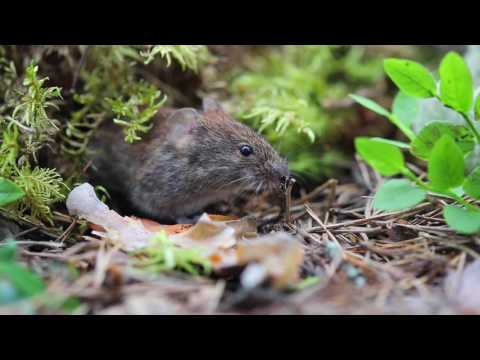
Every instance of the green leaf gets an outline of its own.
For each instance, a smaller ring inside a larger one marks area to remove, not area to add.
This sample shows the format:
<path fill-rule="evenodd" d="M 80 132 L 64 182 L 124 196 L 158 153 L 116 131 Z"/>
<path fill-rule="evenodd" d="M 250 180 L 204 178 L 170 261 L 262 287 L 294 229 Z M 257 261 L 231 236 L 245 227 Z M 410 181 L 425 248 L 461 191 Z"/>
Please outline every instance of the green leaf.
<path fill-rule="evenodd" d="M 299 281 L 296 285 L 295 283 L 292 287 L 293 290 L 300 291 L 318 284 L 321 280 L 321 278 L 317 276 L 311 276 Z"/>
<path fill-rule="evenodd" d="M 408 125 L 399 120 L 398 117 L 390 113 L 384 108 L 375 102 L 371 100 L 361 96 L 355 95 L 350 95 L 350 97 L 363 106 L 376 113 L 382 116 L 386 117 L 395 125 L 411 140 L 415 138 L 415 135 Z M 405 116 L 402 113 L 401 116 Z"/>
<path fill-rule="evenodd" d="M 313 130 L 309 128 L 305 128 L 301 130 L 303 131 L 302 132 L 306 134 L 308 137 L 311 143 L 314 143 L 315 141 L 315 134 Z"/>
<path fill-rule="evenodd" d="M 375 139 L 360 137 L 355 140 L 356 150 L 363 159 L 383 176 L 392 176 L 402 172 L 405 168 L 404 158 L 402 152 L 395 146 Z"/>
<path fill-rule="evenodd" d="M 411 144 L 411 150 L 412 154 L 421 159 L 428 160 L 432 150 L 437 141 L 444 135 L 448 135 L 452 137 L 460 148 L 463 154 L 465 154 L 473 150 L 475 144 L 473 136 L 469 130 L 465 127 L 460 125 L 456 125 L 446 122 L 437 121 L 429 123 L 426 127 L 425 126 Z"/>
<path fill-rule="evenodd" d="M 3 280 L 0 279 L 0 306 L 7 304 L 12 303 L 21 299 L 17 291 L 11 283 L 7 281 Z"/>
<path fill-rule="evenodd" d="M 480 199 L 480 167 L 477 167 L 465 180 L 464 185 L 463 183 L 463 188 L 466 194 L 476 199 Z"/>
<path fill-rule="evenodd" d="M 22 266 L 21 266 L 15 262 L 16 243 L 10 240 L 7 244 L 0 246 L 0 282 L 3 280 L 7 280 L 21 297 L 29 297 L 37 294 L 43 291 L 45 287 L 42 279 L 34 273 Z"/>
<path fill-rule="evenodd" d="M 16 243 L 13 241 L 9 241 L 6 243 L 4 243 L 0 245 L 0 263 L 3 262 L 10 262 L 14 260 L 16 252 Z"/>
<path fill-rule="evenodd" d="M 394 179 L 386 182 L 381 186 L 375 195 L 373 205 L 376 210 L 391 211 L 402 210 L 410 208 L 425 200 L 427 192 L 420 188 L 410 181 L 405 179 Z"/>
<path fill-rule="evenodd" d="M 475 117 L 477 121 L 480 121 L 480 95 L 478 95 L 475 102 Z"/>
<path fill-rule="evenodd" d="M 465 195 L 465 191 L 464 191 L 463 187 L 460 186 L 460 187 L 453 188 L 448 191 L 454 194 L 459 197 L 463 197 Z M 438 195 L 443 196 L 446 194 L 442 193 L 436 194 Z M 432 192 L 433 194 L 435 193 L 433 192 Z"/>
<path fill-rule="evenodd" d="M 13 203 L 22 198 L 25 194 L 16 184 L 9 180 L 4 178 L 0 178 L 0 206 L 5 206 L 9 204 Z"/>
<path fill-rule="evenodd" d="M 82 306 L 82 304 L 80 300 L 76 298 L 70 297 L 69 296 L 61 305 L 61 309 L 62 309 L 68 313 L 72 313 L 73 312 L 81 306 Z"/>
<path fill-rule="evenodd" d="M 393 114 L 399 121 L 408 126 L 412 124 L 413 120 L 417 114 L 418 110 L 418 105 L 416 97 L 409 96 L 404 93 L 400 91 L 397 95 L 394 100 L 393 107 Z"/>
<path fill-rule="evenodd" d="M 460 112 L 466 113 L 472 108 L 473 94 L 473 82 L 471 73 L 467 65 L 461 56 L 454 52 L 449 52 L 443 59 L 440 66 L 439 71 L 441 81 L 440 84 L 440 96 L 443 103 L 448 106 Z"/>
<path fill-rule="evenodd" d="M 379 137 L 374 137 L 370 139 L 372 139 L 376 141 L 395 146 L 402 149 L 410 149 L 410 145 L 406 143 L 399 141 L 381 138 Z"/>
<path fill-rule="evenodd" d="M 44 284 L 42 279 L 27 269 L 13 262 L 8 262 L 6 263 L 0 263 L 0 278 L 7 278 L 19 292 L 23 295 L 29 297 L 38 294 L 44 290 Z"/>
<path fill-rule="evenodd" d="M 392 58 L 384 60 L 384 69 L 387 74 L 403 93 L 410 96 L 425 98 L 429 98 L 435 96 L 435 81 L 429 70 L 419 63 L 412 61 Z"/>
<path fill-rule="evenodd" d="M 480 211 L 471 210 L 471 209 L 462 208 L 450 205 L 446 205 L 443 210 L 443 215 L 448 225 L 453 229 L 459 233 L 466 234 L 472 234 L 476 233 L 480 231 Z"/>
<path fill-rule="evenodd" d="M 431 153 L 428 166 L 428 175 L 433 189 L 440 190 L 447 190 L 461 185 L 464 180 L 464 158 L 461 150 L 450 135 L 443 135 L 435 144 Z"/>
<path fill-rule="evenodd" d="M 355 101 L 366 108 L 380 115 L 385 117 L 389 117 L 391 116 L 390 112 L 372 100 L 369 99 L 358 95 L 355 95 L 351 94 L 350 97 Z"/>

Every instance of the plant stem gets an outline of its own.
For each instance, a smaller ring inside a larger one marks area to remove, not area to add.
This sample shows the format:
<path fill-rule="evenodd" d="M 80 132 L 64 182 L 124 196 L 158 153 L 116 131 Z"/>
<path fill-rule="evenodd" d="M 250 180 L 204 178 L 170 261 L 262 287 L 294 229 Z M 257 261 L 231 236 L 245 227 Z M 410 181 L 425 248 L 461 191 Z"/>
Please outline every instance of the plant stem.
<path fill-rule="evenodd" d="M 420 179 L 408 169 L 406 168 L 402 173 L 403 175 L 407 177 L 411 180 L 415 182 L 418 186 L 424 190 L 444 195 L 453 199 L 462 205 L 472 210 L 479 211 L 479 207 L 476 206 L 471 204 L 466 201 L 461 197 L 452 192 L 448 191 L 442 192 L 436 191 L 435 189 L 431 189 L 429 185 Z"/>
<path fill-rule="evenodd" d="M 449 196 L 453 198 L 454 199 L 459 203 L 467 208 L 471 210 L 478 211 L 480 210 L 477 206 L 471 204 L 466 201 L 461 197 L 453 193 L 447 192 L 444 194 Z"/>
<path fill-rule="evenodd" d="M 471 120 L 465 112 L 459 111 L 448 105 L 444 103 L 442 99 L 437 95 L 434 97 L 446 107 L 449 109 L 453 110 L 461 115 L 467 124 L 470 130 L 474 135 L 476 139 L 477 144 L 480 144 L 480 134 Z"/>
<path fill-rule="evenodd" d="M 406 168 L 402 171 L 402 173 L 403 175 L 407 177 L 411 180 L 413 181 L 421 188 L 428 191 L 430 190 L 429 186 L 415 175 L 410 169 Z"/>
<path fill-rule="evenodd" d="M 477 143 L 480 144 L 480 135 L 478 131 L 470 118 L 465 113 L 461 112 L 460 113 L 468 125 L 471 131 L 472 131 L 476 138 Z"/>
<path fill-rule="evenodd" d="M 399 128 L 410 141 L 411 143 L 415 138 L 416 136 L 414 132 L 407 126 L 400 121 L 393 115 L 389 117 L 389 119 L 393 124 Z"/>

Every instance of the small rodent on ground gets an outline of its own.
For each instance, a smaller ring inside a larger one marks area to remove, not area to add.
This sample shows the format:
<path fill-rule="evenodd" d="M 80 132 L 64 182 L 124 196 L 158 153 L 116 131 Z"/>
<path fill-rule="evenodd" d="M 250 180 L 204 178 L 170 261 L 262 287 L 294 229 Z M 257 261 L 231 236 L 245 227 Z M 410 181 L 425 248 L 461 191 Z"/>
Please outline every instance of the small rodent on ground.
<path fill-rule="evenodd" d="M 281 157 L 263 137 L 247 126 L 237 121 L 227 114 L 218 103 L 210 99 L 205 99 L 202 110 L 187 108 L 178 109 L 164 108 L 159 110 L 153 121 L 153 127 L 141 141 L 131 144 L 124 142 L 122 129 L 110 122 L 101 127 L 91 142 L 92 158 L 91 176 L 94 182 L 102 185 L 117 196 L 135 211 L 137 215 L 147 216 L 153 219 L 171 221 L 200 212 L 207 206 L 222 200 L 228 200 L 248 191 L 258 194 L 266 192 L 277 193 L 281 196 L 282 187 L 290 176 L 287 160 Z"/>

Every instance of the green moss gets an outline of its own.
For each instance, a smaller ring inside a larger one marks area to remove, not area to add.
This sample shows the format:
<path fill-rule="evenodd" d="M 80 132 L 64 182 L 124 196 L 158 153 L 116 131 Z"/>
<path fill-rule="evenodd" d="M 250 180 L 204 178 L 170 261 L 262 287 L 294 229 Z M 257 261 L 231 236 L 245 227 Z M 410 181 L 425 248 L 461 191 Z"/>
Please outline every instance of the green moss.
<path fill-rule="evenodd" d="M 125 142 L 132 143 L 141 140 L 140 133 L 146 133 L 151 129 L 152 125 L 150 120 L 154 117 L 158 110 L 165 104 L 167 97 L 161 96 L 161 92 L 153 86 L 141 81 L 140 81 L 127 101 L 123 101 L 122 97 L 115 99 L 107 99 L 107 100 L 116 116 L 114 123 L 124 128 Z"/>
<path fill-rule="evenodd" d="M 367 56 L 362 48 L 358 47 L 317 45 L 291 46 L 275 48 L 265 54 L 256 55 L 248 61 L 247 69 L 236 69 L 228 79 L 228 88 L 231 94 L 230 108 L 234 110 L 238 118 L 262 132 L 271 143 L 287 156 L 293 169 L 315 177 L 323 176 L 333 169 L 342 152 L 333 150 L 335 156 L 326 156 L 323 145 L 335 144 L 341 131 L 337 131 L 352 118 L 352 109 L 327 109 L 325 105 L 326 101 L 341 101 L 354 89 L 370 85 L 383 78 L 381 58 Z"/>
<path fill-rule="evenodd" d="M 38 65 L 32 62 L 26 69 L 22 82 L 18 86 L 13 75 L 17 73 L 12 62 L 8 62 L 4 59 L 3 64 L 9 64 L 8 74 L 10 74 L 4 94 L 4 101 L 2 109 L 0 156 L 0 172 L 1 176 L 13 181 L 26 195 L 14 204 L 9 206 L 9 212 L 14 218 L 28 216 L 35 221 L 44 220 L 52 224 L 51 205 L 63 199 L 62 189 L 63 185 L 62 178 L 54 169 L 41 168 L 37 166 L 32 170 L 32 165 L 38 162 L 37 155 L 39 151 L 53 141 L 56 134 L 59 130 L 58 121 L 50 117 L 50 108 L 59 109 L 56 100 L 61 100 L 60 87 L 46 87 L 45 84 L 48 78 L 38 78 Z M 16 95 L 10 97 L 12 93 Z"/>
<path fill-rule="evenodd" d="M 25 192 L 26 196 L 17 203 L 16 209 L 20 215 L 24 215 L 25 213 L 29 213 L 33 219 L 44 219 L 53 224 L 51 206 L 57 202 L 65 198 L 65 192 L 66 188 L 62 181 L 62 177 L 53 169 L 41 168 L 37 167 L 32 170 L 29 165 L 25 165 L 13 177 L 14 182 Z"/>
<path fill-rule="evenodd" d="M 208 62 L 211 57 L 206 46 L 204 45 L 152 45 L 147 50 L 139 52 L 145 59 L 145 64 L 149 64 L 158 56 L 166 61 L 168 67 L 172 63 L 172 59 L 175 59 L 181 66 L 183 70 L 189 69 L 195 72 L 199 70 L 200 66 Z"/>
<path fill-rule="evenodd" d="M 171 271 L 175 269 L 185 271 L 193 275 L 199 275 L 199 267 L 203 273 L 209 273 L 211 270 L 211 262 L 196 249 L 185 249 L 177 247 L 168 237 L 166 233 L 162 231 L 152 238 L 150 245 L 146 248 L 136 253 L 141 258 L 137 265 L 149 271 L 156 272 Z"/>
<path fill-rule="evenodd" d="M 150 128 L 150 122 L 157 110 L 166 103 L 166 98 L 156 86 L 141 78 L 146 64 L 157 58 L 168 66 L 174 61 L 179 63 L 182 68 L 196 71 L 211 58 L 206 47 L 195 45 L 117 45 L 113 46 L 30 46 L 26 47 L 0 46 L 0 176 L 15 182 L 25 194 L 23 198 L 3 209 L 3 213 L 14 219 L 23 218 L 35 223 L 44 222 L 53 225 L 52 208 L 63 200 L 68 190 L 66 184 L 72 185 L 83 180 L 88 144 L 96 129 L 105 121 L 113 121 L 124 128 L 125 140 L 131 142 L 139 140 Z M 56 83 L 66 84 L 66 89 L 51 84 L 49 77 L 39 76 L 46 70 Z M 47 164 L 55 165 L 58 169 L 50 169 Z M 45 153 L 50 160 L 40 159 Z M 51 63 L 53 55 L 55 62 Z"/>

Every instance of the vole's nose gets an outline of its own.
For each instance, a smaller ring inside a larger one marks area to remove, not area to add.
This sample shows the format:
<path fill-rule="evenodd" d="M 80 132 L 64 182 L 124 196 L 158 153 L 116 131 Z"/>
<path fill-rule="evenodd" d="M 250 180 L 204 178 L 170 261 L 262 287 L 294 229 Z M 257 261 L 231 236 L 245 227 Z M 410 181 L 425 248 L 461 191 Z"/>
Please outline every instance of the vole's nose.
<path fill-rule="evenodd" d="M 294 177 L 290 175 L 288 176 L 282 176 L 280 179 L 281 185 L 285 187 L 289 187 L 288 186 L 291 182 L 295 183 L 296 181 Z"/>
<path fill-rule="evenodd" d="M 278 178 L 282 184 L 287 184 L 285 183 L 289 180 L 291 176 L 288 167 L 288 165 L 283 163 L 278 163 L 273 166 L 274 172 L 275 172 L 275 176 L 278 176 Z"/>

